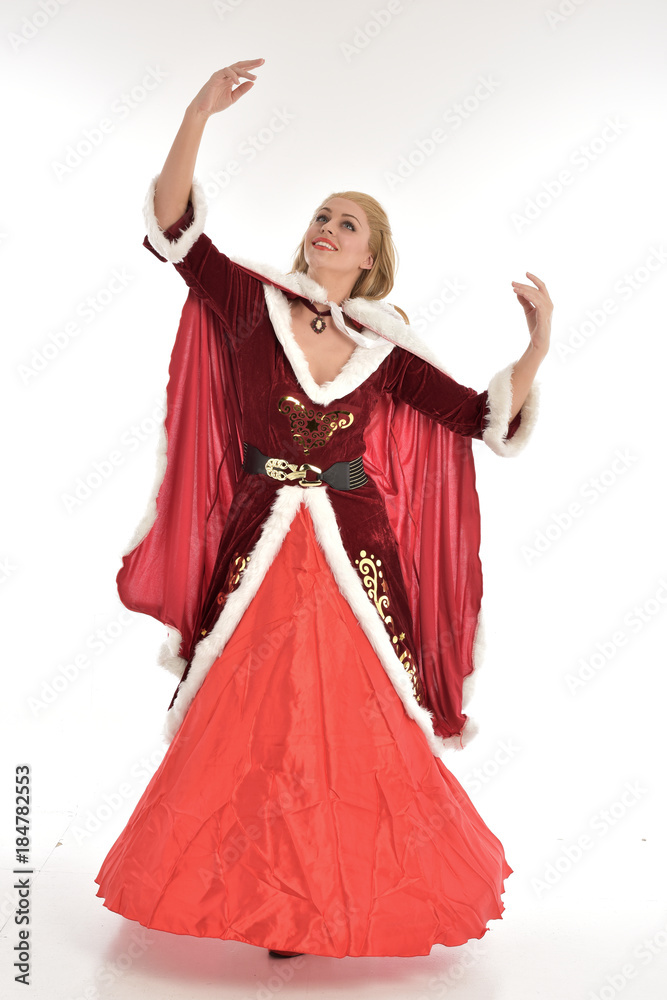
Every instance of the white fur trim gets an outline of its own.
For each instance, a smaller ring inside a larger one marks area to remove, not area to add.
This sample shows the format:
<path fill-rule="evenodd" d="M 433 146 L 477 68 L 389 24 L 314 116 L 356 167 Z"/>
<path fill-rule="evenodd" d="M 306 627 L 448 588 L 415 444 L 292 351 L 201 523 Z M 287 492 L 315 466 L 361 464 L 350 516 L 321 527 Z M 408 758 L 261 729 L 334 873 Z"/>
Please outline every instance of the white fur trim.
<path fill-rule="evenodd" d="M 301 502 L 308 504 L 319 542 L 337 582 L 382 663 L 409 716 L 421 727 L 435 756 L 443 757 L 445 751 L 468 745 L 477 734 L 477 723 L 469 718 L 460 737 L 441 738 L 433 732 L 432 714 L 416 702 L 411 684 L 379 617 L 371 606 L 361 582 L 344 548 L 327 489 L 302 491 L 290 485 L 279 490 L 237 589 L 230 595 L 212 631 L 197 643 L 190 670 L 167 717 L 164 734 L 168 742 L 174 736 L 212 663 L 218 658 L 258 589 L 265 574 L 278 551 Z M 328 405 L 362 385 L 397 345 L 420 357 L 445 374 L 450 374 L 428 344 L 422 341 L 388 302 L 357 297 L 340 303 L 344 313 L 364 325 L 364 336 L 384 338 L 388 344 L 370 350 L 358 345 L 337 377 L 321 386 L 313 380 L 304 354 L 293 335 L 288 299 L 275 285 L 264 282 L 265 300 L 274 329 L 301 386 L 315 404 Z M 491 378 L 488 389 L 488 412 L 482 440 L 497 454 L 505 458 L 519 454 L 530 436 L 538 413 L 539 387 L 534 382 L 521 409 L 522 421 L 512 440 L 506 440 L 512 403 L 512 364 Z M 194 178 L 191 195 L 194 211 L 193 222 L 177 241 L 167 240 L 156 221 L 153 203 L 158 174 L 151 182 L 143 210 L 150 244 L 172 264 L 182 261 L 205 227 L 206 202 L 202 187 Z M 327 302 L 327 290 L 301 272 L 284 273 L 272 266 L 229 255 L 233 261 L 315 302 Z M 164 423 L 158 447 L 155 479 L 148 507 L 124 555 L 130 553 L 149 533 L 157 514 L 156 499 L 166 471 L 166 432 Z M 181 634 L 172 628 L 159 654 L 159 663 L 180 678 L 187 663 L 179 654 Z M 473 645 L 473 671 L 463 682 L 463 709 L 471 698 L 485 647 L 481 609 Z"/>
<path fill-rule="evenodd" d="M 151 182 L 145 200 L 143 210 L 146 229 L 149 241 L 155 250 L 172 263 L 178 263 L 182 261 L 194 243 L 204 231 L 207 212 L 207 204 L 203 189 L 195 178 L 192 183 L 191 196 L 194 213 L 193 220 L 190 226 L 183 232 L 179 238 L 173 241 L 164 236 L 164 232 L 159 225 L 155 215 L 154 206 L 154 198 L 157 181 L 160 175 L 158 173 Z"/>
<path fill-rule="evenodd" d="M 483 441 L 497 454 L 502 457 L 514 457 L 520 453 L 529 439 L 536 421 L 539 407 L 539 384 L 534 382 L 521 408 L 521 422 L 512 438 L 506 441 L 512 409 L 512 387 L 511 378 L 515 362 L 492 377 L 488 387 L 488 411 L 482 437 Z"/>
<path fill-rule="evenodd" d="M 484 624 L 483 609 L 480 607 L 473 644 L 473 671 L 463 679 L 462 692 L 462 710 L 465 714 L 474 693 L 479 669 L 482 665 L 486 648 Z M 451 737 L 446 743 L 456 749 L 465 749 L 477 737 L 479 730 L 479 725 L 474 718 L 469 715 L 460 736 Z"/>
<path fill-rule="evenodd" d="M 147 536 L 155 521 L 157 514 L 157 496 L 165 475 L 167 464 L 167 445 L 166 422 L 167 394 L 165 389 L 163 396 L 163 404 L 164 418 L 160 428 L 155 461 L 155 475 L 145 513 L 136 528 L 130 541 L 122 552 L 123 556 L 127 555 Z"/>
<path fill-rule="evenodd" d="M 268 312 L 277 337 L 283 348 L 297 380 L 310 399 L 320 405 L 327 405 L 351 392 L 365 381 L 379 366 L 396 345 L 421 358 L 446 375 L 453 377 L 433 350 L 404 321 L 394 307 L 384 300 L 372 300 L 359 297 L 345 300 L 340 306 L 346 314 L 364 325 L 363 334 L 368 337 L 381 337 L 387 341 L 386 347 L 365 348 L 358 345 L 343 368 L 333 380 L 320 386 L 312 378 L 304 352 L 296 341 L 292 330 L 290 306 L 285 295 L 272 284 L 264 283 L 264 289 Z M 521 409 L 521 422 L 513 437 L 507 441 L 512 402 L 511 375 L 514 367 L 514 362 L 492 377 L 489 383 L 487 409 L 482 439 L 500 457 L 513 457 L 519 454 L 529 440 L 537 418 L 539 403 L 539 384 L 533 383 Z M 235 262 L 316 302 L 327 302 L 327 291 L 302 272 L 284 274 L 271 265 L 259 264 L 242 257 L 231 257 Z"/>
<path fill-rule="evenodd" d="M 361 297 L 346 298 L 341 304 L 341 309 L 350 317 L 363 325 L 364 337 L 383 339 L 393 346 L 399 346 L 422 358 L 444 373 L 449 374 L 442 362 L 427 344 L 418 337 L 393 306 L 384 300 L 373 300 Z M 228 255 L 234 262 L 251 270 L 314 302 L 326 303 L 328 293 L 322 286 L 302 272 L 284 273 L 272 265 L 255 262 L 243 257 Z M 354 352 L 351 359 L 358 355 L 368 354 L 369 358 L 361 363 L 368 366 L 368 375 L 373 373 L 392 348 L 375 347 L 371 349 L 362 348 L 360 352 Z M 325 389 L 333 384 L 318 385 L 310 378 L 302 349 L 294 341 L 291 353 L 296 359 L 300 372 L 316 391 Z M 286 297 L 282 295 L 286 309 L 277 308 L 278 320 L 283 332 L 287 329 L 291 335 L 291 316 Z M 279 291 L 274 285 L 265 283 L 265 288 L 273 293 L 270 301 L 267 295 L 267 304 L 272 321 L 271 305 L 280 301 L 276 297 Z M 324 405 L 339 397 L 326 392 L 329 397 Z M 279 330 L 274 322 L 280 342 L 287 351 Z M 380 355 L 378 363 L 371 363 L 371 358 L 376 355 Z M 293 368 L 294 363 L 288 353 Z M 316 402 L 322 401 L 311 397 Z"/>
<path fill-rule="evenodd" d="M 327 487 L 305 491 L 291 485 L 278 490 L 268 518 L 253 549 L 237 589 L 230 594 L 211 632 L 197 643 L 189 673 L 180 687 L 173 705 L 167 714 L 164 731 L 166 741 L 173 739 L 211 666 L 221 654 L 255 595 L 280 548 L 301 503 L 305 503 L 313 522 L 316 537 L 339 588 L 381 662 L 407 713 L 421 728 L 434 755 L 442 757 L 446 751 L 461 744 L 459 736 L 443 739 L 434 733 L 431 712 L 419 704 L 414 695 L 409 677 L 396 653 L 382 620 L 369 600 L 360 578 L 345 549 Z M 466 746 L 474 734 L 469 720 L 466 729 Z"/>
<path fill-rule="evenodd" d="M 419 337 L 389 302 L 360 297 L 344 299 L 340 309 L 364 326 L 363 335 L 371 339 L 384 338 L 388 345 L 369 349 L 357 346 L 339 374 L 331 381 L 320 386 L 313 380 L 304 354 L 292 332 L 290 307 L 286 296 L 270 282 L 274 282 L 315 302 L 324 303 L 329 299 L 325 288 L 302 272 L 285 273 L 272 265 L 256 262 L 240 256 L 228 255 L 232 261 L 268 279 L 264 284 L 266 302 L 272 324 L 299 383 L 312 401 L 325 406 L 353 391 L 373 373 L 396 345 L 423 359 L 445 374 L 452 376 L 429 345 Z M 537 418 L 540 386 L 534 382 L 521 409 L 521 424 L 511 439 L 506 440 L 512 401 L 511 373 L 514 367 L 514 362 L 492 377 L 488 389 L 488 407 L 482 439 L 499 457 L 517 456 L 528 441 Z M 144 205 L 144 214 L 149 241 L 160 254 L 173 263 L 181 262 L 204 229 L 207 205 L 202 185 L 193 177 L 191 196 L 194 212 L 193 222 L 175 242 L 165 237 L 155 218 L 153 201 L 158 174 L 151 182 Z"/>
<path fill-rule="evenodd" d="M 327 406 L 334 400 L 341 399 L 362 384 L 374 372 L 393 349 L 394 345 L 389 342 L 370 350 L 362 346 L 356 346 L 348 360 L 334 379 L 320 386 L 315 381 L 310 372 L 304 352 L 297 342 L 292 331 L 290 306 L 287 297 L 277 288 L 271 285 L 264 284 L 264 292 L 270 319 L 277 337 L 283 348 L 297 380 L 310 399 L 317 404 Z M 371 336 L 376 336 L 370 331 L 363 331 Z"/>
<path fill-rule="evenodd" d="M 182 676 L 187 665 L 187 660 L 179 654 L 182 637 L 180 631 L 174 628 L 168 628 L 167 638 L 160 649 L 158 656 L 158 663 L 168 671 L 176 676 L 180 679 Z"/>
<path fill-rule="evenodd" d="M 270 513 L 252 550 L 238 586 L 228 597 L 222 611 L 210 632 L 197 642 L 188 675 L 180 687 L 176 699 L 167 714 L 164 731 L 165 740 L 169 741 L 173 738 L 211 666 L 222 652 L 262 582 L 284 539 L 306 491 L 294 486 L 282 486 L 277 492 Z"/>
<path fill-rule="evenodd" d="M 426 342 L 422 340 L 391 305 L 384 300 L 373 300 L 362 298 L 354 298 L 345 301 L 343 308 L 350 317 L 378 332 L 395 344 L 425 360 L 442 372 L 451 376 L 441 360 Z"/>
<path fill-rule="evenodd" d="M 328 294 L 324 287 L 302 272 L 285 273 L 275 266 L 270 264 L 260 263 L 244 257 L 227 255 L 235 262 L 267 278 L 271 282 L 275 282 L 296 293 L 309 298 L 314 302 L 325 303 L 328 299 Z"/>
<path fill-rule="evenodd" d="M 123 557 L 134 550 L 147 535 L 154 525 L 157 514 L 157 497 L 165 476 L 167 465 L 167 439 L 166 426 L 167 394 L 165 389 L 163 399 L 163 420 L 160 428 L 155 463 L 155 474 L 145 512 L 136 528 L 130 541 L 122 552 Z M 188 662 L 178 654 L 183 637 L 176 628 L 170 628 L 167 633 L 167 637 L 159 651 L 157 660 L 160 665 L 180 679 Z"/>
<path fill-rule="evenodd" d="M 434 755 L 440 756 L 446 748 L 444 741 L 434 733 L 432 719 L 434 714 L 419 704 L 414 695 L 409 677 L 397 655 L 382 620 L 370 601 L 357 572 L 350 560 L 344 547 L 332 503 L 325 489 L 306 490 L 305 499 L 313 521 L 316 536 L 339 588 L 381 662 L 409 717 L 417 723 L 424 733 Z"/>

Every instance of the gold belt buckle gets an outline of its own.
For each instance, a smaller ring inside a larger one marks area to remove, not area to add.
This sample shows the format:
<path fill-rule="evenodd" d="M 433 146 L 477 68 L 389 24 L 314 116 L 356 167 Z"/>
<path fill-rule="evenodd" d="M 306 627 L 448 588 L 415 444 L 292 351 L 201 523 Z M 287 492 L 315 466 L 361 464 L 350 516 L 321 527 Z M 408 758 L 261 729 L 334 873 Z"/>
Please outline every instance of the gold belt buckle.
<path fill-rule="evenodd" d="M 314 471 L 319 475 L 321 475 L 322 470 L 319 468 L 304 462 L 299 468 L 302 477 L 299 481 L 299 486 L 306 488 L 310 487 L 323 486 L 324 482 L 320 479 L 312 481 L 305 480 L 306 471 L 310 470 Z"/>
<path fill-rule="evenodd" d="M 311 470 L 321 475 L 322 470 L 319 468 L 306 463 L 299 466 L 287 462 L 286 460 L 278 458 L 269 458 L 266 462 L 265 466 L 267 475 L 279 481 L 292 480 L 297 480 L 299 485 L 303 487 L 321 486 L 324 485 L 323 480 L 309 481 L 305 480 L 306 471 Z M 293 470 L 287 473 L 286 469 Z"/>

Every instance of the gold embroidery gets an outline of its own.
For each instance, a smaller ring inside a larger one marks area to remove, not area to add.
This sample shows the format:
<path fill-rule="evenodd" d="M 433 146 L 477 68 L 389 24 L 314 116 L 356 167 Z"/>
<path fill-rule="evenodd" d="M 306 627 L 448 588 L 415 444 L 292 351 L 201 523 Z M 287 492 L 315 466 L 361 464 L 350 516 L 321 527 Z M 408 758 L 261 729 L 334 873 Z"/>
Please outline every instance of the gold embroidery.
<path fill-rule="evenodd" d="M 225 584 L 221 592 L 218 594 L 216 600 L 221 605 L 225 599 L 238 584 L 241 576 L 249 561 L 250 555 L 241 555 L 236 551 L 230 563 Z"/>
<path fill-rule="evenodd" d="M 220 592 L 216 595 L 216 602 L 221 605 L 238 584 L 242 574 L 248 563 L 250 558 L 249 554 L 244 556 L 235 551 L 230 564 L 224 586 Z M 206 635 L 208 630 L 202 629 L 200 635 Z"/>
<path fill-rule="evenodd" d="M 290 425 L 290 430 L 295 441 L 299 442 L 306 456 L 312 448 L 321 447 L 326 443 L 336 430 L 348 428 L 353 422 L 354 416 L 350 411 L 338 411 L 326 412 L 306 407 L 301 401 L 291 396 L 284 396 L 279 399 L 278 407 L 280 412 L 288 416 Z"/>
<path fill-rule="evenodd" d="M 385 625 L 394 626 L 393 617 L 385 613 L 389 606 L 389 599 L 387 595 L 387 586 L 381 568 L 382 562 L 372 554 L 368 555 L 366 550 L 361 549 L 360 558 L 355 560 L 360 572 L 370 600 L 373 602 L 378 613 Z M 421 703 L 421 685 L 417 672 L 416 665 L 410 652 L 404 642 L 405 633 L 401 631 L 400 635 L 392 634 L 392 642 L 396 647 L 396 654 L 410 678 L 414 695 L 417 701 Z M 399 654 L 398 646 L 399 642 L 403 645 L 403 652 Z M 378 595 L 381 588 L 382 594 Z"/>

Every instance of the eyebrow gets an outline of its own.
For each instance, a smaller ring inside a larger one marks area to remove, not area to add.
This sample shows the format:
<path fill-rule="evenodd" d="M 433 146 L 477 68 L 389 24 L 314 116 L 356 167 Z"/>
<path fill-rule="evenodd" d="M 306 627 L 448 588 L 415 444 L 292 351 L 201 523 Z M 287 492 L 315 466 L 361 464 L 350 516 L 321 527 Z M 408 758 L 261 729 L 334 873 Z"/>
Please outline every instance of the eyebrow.
<path fill-rule="evenodd" d="M 316 214 L 319 214 L 320 211 L 325 210 L 333 214 L 331 209 L 327 206 L 321 206 L 321 207 Z M 352 217 L 356 221 L 361 225 L 360 221 L 354 216 L 349 213 L 340 213 L 344 216 Z"/>

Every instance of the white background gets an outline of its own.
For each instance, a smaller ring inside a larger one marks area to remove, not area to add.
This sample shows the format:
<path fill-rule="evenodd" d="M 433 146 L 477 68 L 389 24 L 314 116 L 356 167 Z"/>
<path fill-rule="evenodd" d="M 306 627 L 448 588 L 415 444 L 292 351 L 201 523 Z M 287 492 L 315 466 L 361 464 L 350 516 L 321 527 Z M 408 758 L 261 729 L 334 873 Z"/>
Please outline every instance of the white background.
<path fill-rule="evenodd" d="M 207 996 L 226 984 L 230 996 L 321 991 L 464 997 L 663 997 L 667 974 L 664 763 L 666 552 L 664 415 L 666 227 L 664 134 L 666 11 L 660 0 L 393 1 L 240 0 L 13 2 L 0 12 L 3 105 L 0 252 L 3 277 L 3 528 L 0 550 L 3 604 L 2 841 L 0 984 L 14 991 L 13 778 L 15 764 L 29 762 L 33 776 L 33 997 Z M 529 335 L 510 283 L 532 271 L 545 281 L 554 304 L 552 349 L 538 372 L 542 405 L 533 438 L 518 459 L 500 459 L 480 442 L 474 443 L 482 517 L 487 649 L 472 710 L 482 729 L 472 746 L 448 760 L 516 869 L 503 896 L 507 911 L 481 942 L 412 959 L 311 959 L 277 989 L 264 953 L 249 946 L 149 932 L 147 945 L 109 987 L 100 972 L 126 953 L 138 926 L 104 908 L 92 880 L 165 750 L 159 733 L 176 680 L 155 664 L 165 628 L 146 616 L 125 614 L 114 587 L 121 554 L 142 514 L 153 482 L 159 411 L 185 286 L 177 273 L 144 250 L 141 208 L 150 179 L 160 170 L 186 106 L 213 71 L 237 59 L 265 57 L 252 92 L 208 123 L 195 173 L 210 193 L 207 232 L 221 250 L 287 269 L 313 209 L 331 190 L 364 189 L 382 201 L 392 223 L 401 261 L 391 301 L 402 307 L 457 381 L 482 391 L 493 374 L 523 354 Z M 121 462 L 85 496 L 81 485 L 116 450 Z M 131 790 L 92 831 L 91 817 L 125 783 Z M 582 834 L 594 843 L 576 862 L 566 859 Z M 571 680 L 593 656 L 596 665 L 573 691 Z M 241 167 L 225 186 L 219 173 L 231 159 Z M 448 281 L 463 289 L 453 302 L 442 303 Z M 280 132 L 269 127 L 277 109 L 290 119 Z M 115 271 L 124 274 L 124 288 L 107 295 Z M 655 955 L 642 960 L 641 943 L 652 939 Z M 253 135 L 262 147 L 251 160 L 246 150 Z M 82 310 L 92 295 L 94 319 Z"/>

